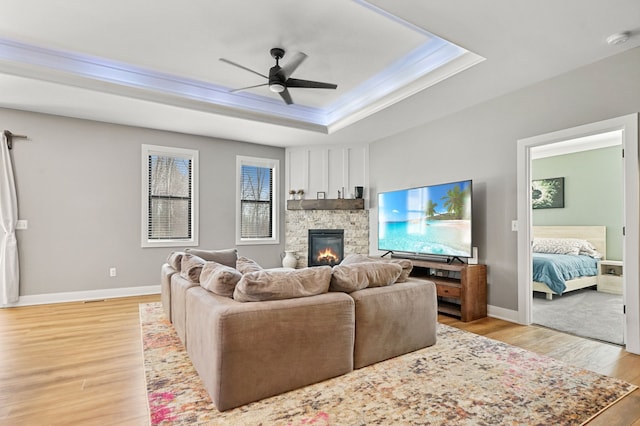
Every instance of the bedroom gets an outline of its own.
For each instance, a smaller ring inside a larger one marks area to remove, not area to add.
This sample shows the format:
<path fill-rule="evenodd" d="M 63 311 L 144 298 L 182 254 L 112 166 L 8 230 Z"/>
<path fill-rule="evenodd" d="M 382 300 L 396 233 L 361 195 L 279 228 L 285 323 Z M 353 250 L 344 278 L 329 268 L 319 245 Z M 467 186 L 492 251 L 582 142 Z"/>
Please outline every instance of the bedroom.
<path fill-rule="evenodd" d="M 593 243 L 606 260 L 616 264 L 623 259 L 622 235 L 624 198 L 622 189 L 623 173 L 620 132 L 599 135 L 587 141 L 575 140 L 539 147 L 533 151 L 532 176 L 534 189 L 532 217 L 535 238 L 548 237 L 583 238 Z M 617 266 L 612 276 L 598 277 L 597 273 L 610 274 L 611 268 L 588 256 L 578 256 L 589 263 L 583 271 L 591 276 L 567 281 L 563 295 L 550 294 L 549 285 L 559 294 L 559 287 L 566 283 L 541 284 L 535 281 L 547 281 L 548 277 L 541 278 L 542 266 L 537 266 L 543 257 L 560 257 L 556 255 L 534 253 L 533 323 L 577 335 L 620 345 L 624 344 L 623 288 L 606 288 L 603 284 L 607 279 L 621 282 Z M 539 205 L 535 199 L 539 185 L 544 185 L 543 179 L 564 178 L 555 180 L 559 196 L 554 208 Z M 550 251 L 548 247 L 534 244 L 534 252 Z M 579 257 L 569 256 L 570 262 Z M 564 226 L 582 226 L 576 229 Z"/>

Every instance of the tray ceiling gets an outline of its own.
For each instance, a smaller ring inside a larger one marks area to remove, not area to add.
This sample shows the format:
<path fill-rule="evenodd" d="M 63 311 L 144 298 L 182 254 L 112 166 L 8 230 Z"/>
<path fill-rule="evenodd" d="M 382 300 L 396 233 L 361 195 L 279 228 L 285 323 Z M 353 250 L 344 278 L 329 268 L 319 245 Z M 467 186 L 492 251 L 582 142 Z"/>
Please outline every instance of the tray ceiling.
<path fill-rule="evenodd" d="M 629 14 L 639 9 L 635 1 L 620 1 L 608 11 L 597 1 L 567 1 L 583 7 L 571 10 L 576 24 L 568 23 L 564 35 L 572 42 L 575 32 L 598 37 L 570 48 L 540 36 L 567 15 L 571 5 L 558 6 L 558 18 L 544 16 L 535 35 L 510 32 L 515 26 L 526 30 L 542 9 L 523 1 L 468 2 L 416 2 L 324 0 L 320 2 L 293 0 L 254 1 L 247 0 L 195 1 L 188 4 L 163 0 L 152 3 L 97 0 L 86 2 L 31 0 L 5 0 L 0 18 L 0 106 L 261 143 L 286 146 L 302 143 L 368 141 L 435 117 L 436 106 L 441 114 L 561 71 L 617 52 L 603 49 L 602 34 L 631 28 Z M 268 52 L 273 46 L 285 49 L 282 66 L 299 51 L 309 55 L 292 77 L 338 84 L 337 90 L 290 88 L 295 104 L 288 106 L 265 86 L 233 93 L 238 88 L 265 83 L 262 77 L 220 61 L 222 57 L 266 75 L 275 62 Z M 507 72 L 525 58 L 529 48 L 530 67 L 499 82 L 484 81 L 485 87 L 472 86 L 473 79 L 491 75 L 493 66 L 500 66 Z M 433 95 L 423 118 L 405 115 L 412 101 L 425 102 L 427 94 Z M 388 129 L 375 131 L 376 126 L 372 115 L 387 117 Z M 564 52 L 569 54 L 554 67 L 543 67 Z M 585 24 L 595 13 L 599 13 L 602 22 Z M 536 36 L 541 50 L 531 50 Z M 637 40 L 633 40 L 622 49 L 637 46 Z"/>

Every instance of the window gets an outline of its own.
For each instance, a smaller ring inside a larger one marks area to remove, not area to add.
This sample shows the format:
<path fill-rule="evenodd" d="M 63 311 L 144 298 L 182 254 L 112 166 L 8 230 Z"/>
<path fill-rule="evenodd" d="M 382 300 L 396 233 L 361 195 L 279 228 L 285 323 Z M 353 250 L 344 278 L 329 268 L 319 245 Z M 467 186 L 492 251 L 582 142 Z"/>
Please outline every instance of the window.
<path fill-rule="evenodd" d="M 155 247 L 198 246 L 197 185 L 198 151 L 192 150 L 142 144 L 142 247 Z"/>
<path fill-rule="evenodd" d="M 237 204 L 236 235 L 236 244 L 279 244 L 277 199 L 278 187 L 277 182 L 279 161 L 277 160 L 238 156 L 236 164 L 237 172 L 236 186 L 238 199 Z"/>

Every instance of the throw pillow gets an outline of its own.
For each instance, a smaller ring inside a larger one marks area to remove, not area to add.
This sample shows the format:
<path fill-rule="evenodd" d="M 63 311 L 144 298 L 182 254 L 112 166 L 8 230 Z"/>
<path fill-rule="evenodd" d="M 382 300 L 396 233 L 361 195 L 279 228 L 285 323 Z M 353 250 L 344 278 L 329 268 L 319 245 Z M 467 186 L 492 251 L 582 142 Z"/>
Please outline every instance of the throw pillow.
<path fill-rule="evenodd" d="M 581 240 L 569 238 L 534 238 L 532 250 L 535 253 L 563 254 L 574 255 L 578 255 L 582 244 Z"/>
<path fill-rule="evenodd" d="M 333 267 L 331 278 L 330 290 L 349 293 L 369 287 L 375 287 L 391 285 L 396 281 L 402 272 L 402 267 L 398 264 L 393 263 L 371 262 L 364 262 L 344 265 L 337 265 Z"/>
<path fill-rule="evenodd" d="M 186 279 L 194 283 L 199 283 L 200 275 L 205 262 L 206 261 L 197 256 L 189 254 L 183 254 L 181 262 L 180 275 Z"/>
<path fill-rule="evenodd" d="M 199 257 L 207 261 L 212 261 L 228 266 L 235 268 L 236 267 L 237 253 L 237 249 L 211 250 L 203 250 L 190 248 L 186 248 L 185 252 Z"/>
<path fill-rule="evenodd" d="M 590 242 L 585 241 L 585 245 L 581 246 L 579 253 L 581 255 L 586 255 L 596 259 L 602 259 L 603 255 L 595 249 L 595 247 L 589 243 Z"/>
<path fill-rule="evenodd" d="M 239 271 L 231 267 L 211 261 L 206 261 L 202 268 L 202 271 L 199 278 L 201 286 L 209 291 L 222 296 L 228 297 L 232 297 L 236 286 L 242 275 Z"/>
<path fill-rule="evenodd" d="M 259 264 L 251 259 L 242 256 L 238 258 L 236 264 L 236 269 L 242 274 L 259 271 L 263 269 Z"/>
<path fill-rule="evenodd" d="M 287 269 L 261 270 L 244 274 L 238 283 L 234 291 L 233 298 L 241 302 L 249 302 L 287 299 L 312 296 L 328 292 L 331 276 L 331 266 L 320 266 L 295 270 Z"/>
<path fill-rule="evenodd" d="M 178 271 L 182 270 L 181 269 L 181 263 L 184 252 L 179 251 L 179 252 L 174 251 L 169 255 L 167 259 L 167 263 L 173 268 Z"/>
<path fill-rule="evenodd" d="M 413 268 L 413 263 L 408 259 L 393 258 L 389 259 L 381 258 L 374 258 L 370 257 L 360 254 L 348 254 L 342 261 L 339 265 L 348 265 L 358 263 L 370 263 L 374 262 L 399 264 L 402 268 L 402 272 L 395 282 L 399 283 L 407 281 Z"/>

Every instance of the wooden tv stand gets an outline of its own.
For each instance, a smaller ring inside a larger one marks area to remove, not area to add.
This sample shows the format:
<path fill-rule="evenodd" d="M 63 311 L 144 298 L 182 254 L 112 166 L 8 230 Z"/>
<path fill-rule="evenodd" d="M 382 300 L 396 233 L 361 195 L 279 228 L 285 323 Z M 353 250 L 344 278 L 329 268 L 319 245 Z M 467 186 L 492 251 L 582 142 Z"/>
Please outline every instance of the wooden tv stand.
<path fill-rule="evenodd" d="M 486 265 L 476 264 L 466 264 L 462 263 L 452 264 L 416 259 L 410 259 L 414 265 L 411 275 L 417 278 L 423 278 L 435 282 L 438 296 L 438 312 L 460 317 L 463 322 L 473 321 L 487 316 L 487 294 Z"/>

